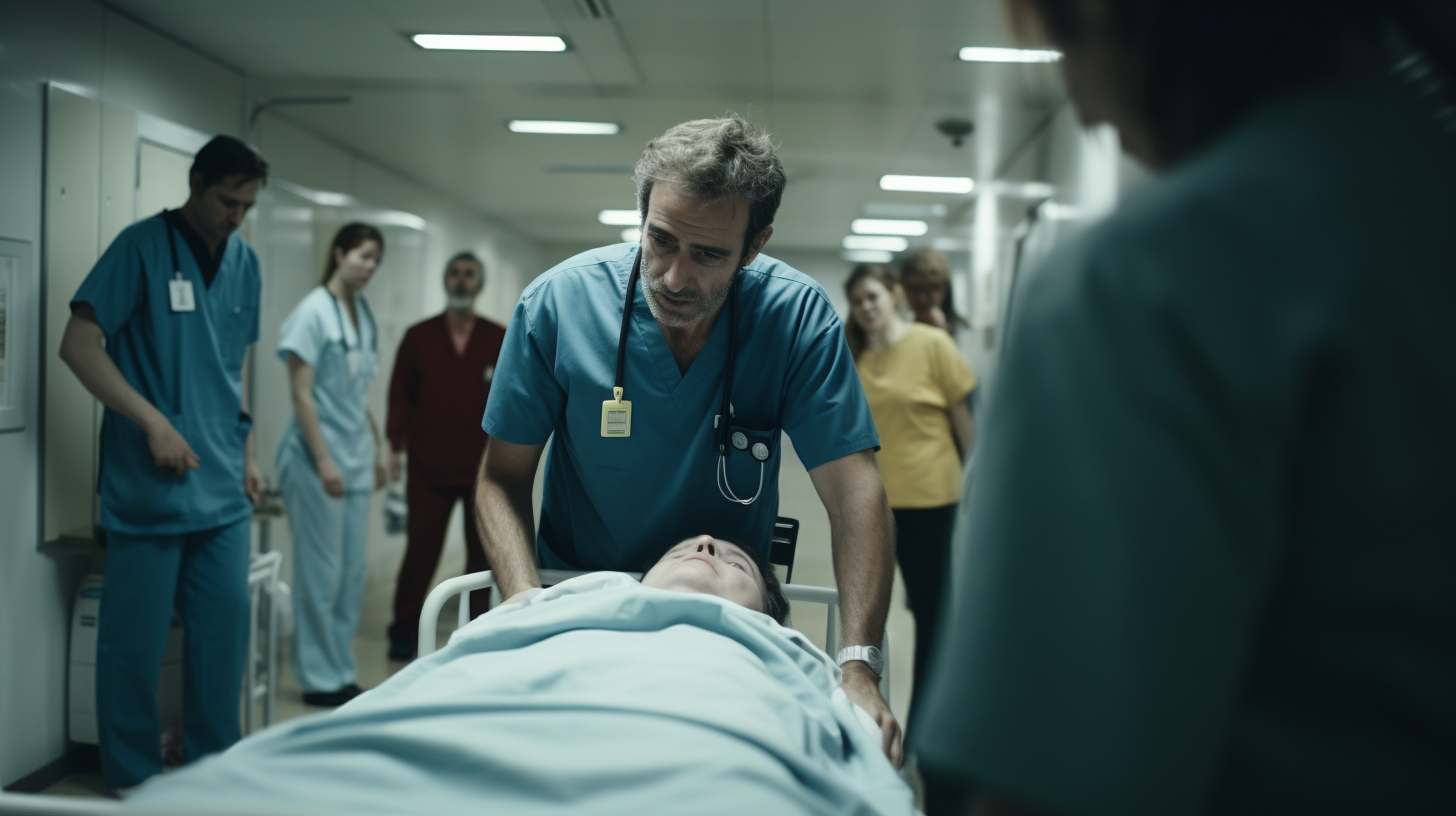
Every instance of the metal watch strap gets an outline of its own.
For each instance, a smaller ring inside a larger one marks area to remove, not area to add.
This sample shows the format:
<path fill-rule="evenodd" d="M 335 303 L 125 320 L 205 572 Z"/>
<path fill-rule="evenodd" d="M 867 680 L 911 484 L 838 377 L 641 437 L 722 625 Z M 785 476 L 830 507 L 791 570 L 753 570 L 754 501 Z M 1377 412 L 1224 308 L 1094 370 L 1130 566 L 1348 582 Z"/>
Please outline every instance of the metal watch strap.
<path fill-rule="evenodd" d="M 884 661 L 879 649 L 872 646 L 859 645 L 841 648 L 836 656 L 836 663 L 842 667 L 844 663 L 854 660 L 865 662 L 876 676 L 884 677 Z"/>

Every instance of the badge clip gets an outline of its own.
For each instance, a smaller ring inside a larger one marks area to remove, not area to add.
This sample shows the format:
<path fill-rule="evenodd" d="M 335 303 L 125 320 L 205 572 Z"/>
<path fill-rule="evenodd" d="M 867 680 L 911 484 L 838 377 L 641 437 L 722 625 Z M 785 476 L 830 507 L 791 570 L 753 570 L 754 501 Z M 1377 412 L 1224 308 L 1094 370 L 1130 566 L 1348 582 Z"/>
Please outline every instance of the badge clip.
<path fill-rule="evenodd" d="M 632 402 L 622 400 L 623 388 L 616 385 L 613 389 L 614 399 L 603 401 L 602 406 L 602 414 L 601 437 L 630 437 L 631 429 L 631 418 Z"/>

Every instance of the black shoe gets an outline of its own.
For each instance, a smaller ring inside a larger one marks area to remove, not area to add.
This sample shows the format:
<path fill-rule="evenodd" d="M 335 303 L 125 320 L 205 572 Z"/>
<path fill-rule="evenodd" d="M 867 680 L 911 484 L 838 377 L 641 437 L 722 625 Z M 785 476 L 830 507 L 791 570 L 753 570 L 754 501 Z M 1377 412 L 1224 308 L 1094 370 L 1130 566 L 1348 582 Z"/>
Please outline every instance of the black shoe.
<path fill-rule="evenodd" d="M 357 696 L 357 692 L 351 692 L 349 686 L 332 692 L 304 692 L 303 701 L 306 705 L 320 707 L 336 707 L 342 705 Z M 359 687 L 353 686 L 354 690 Z"/>
<path fill-rule="evenodd" d="M 309 691 L 303 692 L 303 705 L 315 705 L 320 708 L 332 708 L 350 701 L 343 688 L 338 691 Z"/>
<path fill-rule="evenodd" d="M 408 662 L 416 658 L 417 649 L 415 645 L 400 641 L 391 641 L 388 654 L 388 660 L 395 662 Z"/>
<path fill-rule="evenodd" d="M 356 684 L 352 683 L 340 690 L 340 694 L 346 695 L 345 701 L 351 700 L 363 693 L 366 691 Z"/>

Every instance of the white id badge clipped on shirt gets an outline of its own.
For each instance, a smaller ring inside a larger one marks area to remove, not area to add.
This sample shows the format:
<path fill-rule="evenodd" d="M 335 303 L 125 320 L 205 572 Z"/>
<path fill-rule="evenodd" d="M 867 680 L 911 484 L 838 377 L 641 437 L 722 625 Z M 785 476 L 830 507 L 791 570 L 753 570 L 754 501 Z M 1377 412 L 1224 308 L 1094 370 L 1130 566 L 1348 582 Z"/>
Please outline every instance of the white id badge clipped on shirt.
<path fill-rule="evenodd" d="M 621 400 L 621 388 L 615 388 L 614 393 L 616 398 L 603 401 L 602 407 L 601 437 L 630 437 L 631 427 L 631 412 L 632 402 Z"/>
<path fill-rule="evenodd" d="M 359 351 L 351 350 L 346 352 L 346 358 L 350 374 L 350 376 L 358 376 L 362 358 L 362 353 Z"/>
<path fill-rule="evenodd" d="M 169 289 L 171 310 L 175 313 L 195 311 L 195 304 L 193 286 L 191 282 L 179 277 L 169 281 Z"/>

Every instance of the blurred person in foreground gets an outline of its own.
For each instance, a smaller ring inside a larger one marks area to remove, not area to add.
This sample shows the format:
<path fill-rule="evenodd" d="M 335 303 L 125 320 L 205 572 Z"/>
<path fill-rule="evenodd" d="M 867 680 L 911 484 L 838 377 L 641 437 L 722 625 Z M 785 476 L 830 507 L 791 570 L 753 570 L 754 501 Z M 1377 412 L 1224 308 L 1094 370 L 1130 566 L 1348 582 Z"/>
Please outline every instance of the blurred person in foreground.
<path fill-rule="evenodd" d="M 400 478 L 400 452 L 407 452 L 407 545 L 396 583 L 393 623 L 389 626 L 389 660 L 410 661 L 416 654 L 419 619 L 429 585 L 438 565 L 449 519 L 457 502 L 465 502 L 466 573 L 475 573 L 489 569 L 471 506 L 476 468 L 489 439 L 480 426 L 506 329 L 476 314 L 473 307 L 486 282 L 484 264 L 471 252 L 461 252 L 447 263 L 443 281 L 447 297 L 447 310 L 408 329 L 399 347 L 391 377 L 386 432 L 391 448 L 388 467 L 391 481 Z M 489 590 L 472 593 L 470 604 L 473 618 L 489 609 Z"/>
<path fill-rule="evenodd" d="M 903 291 L 890 268 L 877 264 L 860 264 L 853 269 L 844 286 L 851 310 L 845 321 L 846 339 L 883 445 L 877 460 L 896 526 L 896 556 L 903 577 L 908 603 L 916 622 L 913 696 L 909 723 L 914 719 L 935 640 L 947 569 L 951 535 L 961 492 L 962 465 L 970 450 L 974 429 L 966 398 L 977 382 L 944 329 L 902 319 L 898 311 Z"/>
<path fill-rule="evenodd" d="M 985 419 L 943 638 L 912 748 L 928 773 L 975 786 L 964 807 L 979 813 L 1126 814 L 1456 813 L 1456 534 L 1449 507 L 1456 492 L 1456 256 L 1448 234 L 1456 218 L 1456 143 L 1451 114 L 1456 23 L 1449 3 L 1368 0 L 1179 2 L 1160 0 L 1017 0 L 1014 15 L 1049 36 L 1084 124 L 1113 123 L 1127 150 L 1164 175 L 1102 223 L 1059 249 L 1020 291 L 997 386 Z"/>

